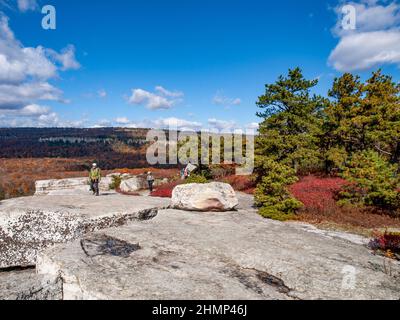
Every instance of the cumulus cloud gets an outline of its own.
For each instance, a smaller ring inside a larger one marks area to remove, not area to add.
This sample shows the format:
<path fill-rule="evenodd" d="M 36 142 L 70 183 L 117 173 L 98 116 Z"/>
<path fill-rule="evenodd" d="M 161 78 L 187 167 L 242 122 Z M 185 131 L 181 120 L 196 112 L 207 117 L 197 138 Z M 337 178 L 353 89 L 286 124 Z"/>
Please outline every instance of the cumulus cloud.
<path fill-rule="evenodd" d="M 335 49 L 331 52 L 328 62 L 332 66 L 337 70 L 343 72 L 347 72 L 365 70 L 387 64 L 400 64 L 400 7 L 396 2 L 392 2 L 372 0 L 362 0 L 358 2 L 351 2 L 345 4 L 354 6 L 356 13 L 356 30 L 344 30 L 342 27 L 342 5 L 337 7 L 338 21 L 333 31 L 334 35 L 339 37 L 339 42 Z"/>
<path fill-rule="evenodd" d="M 21 109 L 9 110 L 4 110 L 0 115 L 0 126 L 3 127 L 52 127 L 67 126 L 67 124 L 62 124 L 57 114 L 52 111 L 50 107 L 35 104 L 31 104 L 26 106 Z"/>
<path fill-rule="evenodd" d="M 214 97 L 213 99 L 213 103 L 217 105 L 226 106 L 224 107 L 235 106 L 240 105 L 242 102 L 240 98 L 231 98 L 224 96 L 223 92 L 222 91 L 218 91 Z"/>
<path fill-rule="evenodd" d="M 231 131 L 238 128 L 237 122 L 233 121 L 220 120 L 213 118 L 212 119 L 208 119 L 208 123 L 211 128 L 214 129 L 221 131 Z"/>
<path fill-rule="evenodd" d="M 166 89 L 160 86 L 155 87 L 156 94 L 142 89 L 132 89 L 132 93 L 128 101 L 130 104 L 141 105 L 145 105 L 148 109 L 152 110 L 165 109 L 170 109 L 177 104 L 181 102 L 184 95 L 182 92 L 173 92 Z"/>
<path fill-rule="evenodd" d="M 19 10 L 23 12 L 25 12 L 31 10 L 36 10 L 38 7 L 37 1 L 35 0 L 17 0 L 17 5 Z"/>
<path fill-rule="evenodd" d="M 184 95 L 184 93 L 179 91 L 170 91 L 166 89 L 161 86 L 158 86 L 154 89 L 162 95 L 167 97 L 178 98 L 182 98 Z"/>
<path fill-rule="evenodd" d="M 76 61 L 75 52 L 75 47 L 72 45 L 68 45 L 66 48 L 62 49 L 60 53 L 57 52 L 51 49 L 47 49 L 47 52 L 49 56 L 53 58 L 53 60 L 59 63 L 60 65 L 60 69 L 63 71 L 72 70 L 76 70 L 80 68 L 81 66 L 77 60 Z"/>
<path fill-rule="evenodd" d="M 41 106 L 41 102 L 46 101 L 55 101 L 63 103 L 69 102 L 63 98 L 63 92 L 58 88 L 52 85 L 50 81 L 58 77 L 59 72 L 81 67 L 75 58 L 75 49 L 72 45 L 68 46 L 60 52 L 40 46 L 34 47 L 25 47 L 15 36 L 9 25 L 9 19 L 5 15 L 0 13 L 0 104 L 1 126 L 9 126 L 24 125 L 33 126 L 43 126 L 47 124 L 50 126 L 62 125 L 56 113 L 51 112 L 50 108 Z M 24 8 L 30 8 L 26 2 Z"/>
<path fill-rule="evenodd" d="M 19 109 L 35 101 L 51 101 L 66 102 L 62 98 L 62 91 L 57 88 L 46 82 L 27 82 L 20 84 L 0 84 L 0 109 Z"/>

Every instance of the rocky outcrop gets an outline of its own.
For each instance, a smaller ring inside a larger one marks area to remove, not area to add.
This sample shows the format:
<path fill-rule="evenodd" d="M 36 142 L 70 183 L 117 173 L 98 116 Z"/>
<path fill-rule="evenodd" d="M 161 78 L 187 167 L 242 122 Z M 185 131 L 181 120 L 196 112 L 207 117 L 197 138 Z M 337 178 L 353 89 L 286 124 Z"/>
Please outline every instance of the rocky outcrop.
<path fill-rule="evenodd" d="M 59 277 L 54 277 L 38 276 L 33 268 L 32 270 L 20 270 L 5 272 L 0 272 L 0 300 L 62 300 L 62 279 Z"/>
<path fill-rule="evenodd" d="M 175 187 L 172 194 L 171 207 L 177 209 L 193 211 L 230 211 L 236 209 L 239 203 L 234 190 L 229 184 L 214 182 L 213 183 L 203 184 L 193 184 L 179 185 Z"/>
<path fill-rule="evenodd" d="M 85 194 L 90 192 L 89 182 L 88 178 L 71 178 L 67 179 L 62 179 L 42 180 L 36 181 L 35 186 L 36 190 L 35 195 L 39 196 L 46 195 L 74 195 Z M 110 187 L 113 182 L 113 177 L 118 177 L 122 179 L 121 185 L 120 187 L 123 192 L 135 192 L 149 188 L 144 175 L 134 176 L 130 174 L 112 173 L 102 178 L 100 182 L 99 187 L 101 192 L 106 192 L 110 191 Z M 155 187 L 163 184 L 168 183 L 168 179 L 156 179 L 154 183 Z"/>
<path fill-rule="evenodd" d="M 136 192 L 147 188 L 147 185 L 146 180 L 144 177 L 140 176 L 138 176 L 125 180 L 123 180 L 120 185 L 120 190 L 123 192 L 128 192 L 126 193 L 132 192 Z"/>
<path fill-rule="evenodd" d="M 73 242 L 49 248 L 39 254 L 37 268 L 38 273 L 49 278 L 61 276 L 63 280 L 63 299 L 189 299 L 193 300 L 216 299 L 400 299 L 400 264 L 374 255 L 365 247 L 335 233 L 318 233 L 303 229 L 303 225 L 284 223 L 263 219 L 251 207 L 234 212 L 200 214 L 196 212 L 174 210 L 162 210 L 154 219 L 144 222 L 132 222 L 121 227 L 100 231 Z"/>
<path fill-rule="evenodd" d="M 147 199 L 140 197 L 129 197 L 113 193 L 98 198 L 87 194 L 79 195 L 45 196 L 39 196 L 20 198 L 0 202 L 0 268 L 35 265 L 37 252 L 53 244 L 65 242 L 80 238 L 87 233 L 115 226 L 119 226 L 136 219 L 142 220 L 154 217 L 157 213 L 157 208 L 167 206 L 168 202 L 163 199 L 153 198 Z"/>
<path fill-rule="evenodd" d="M 88 178 L 71 178 L 69 179 L 64 179 L 42 180 L 36 181 L 35 186 L 36 191 L 34 195 L 55 195 L 78 194 L 83 194 L 88 193 L 90 188 Z M 112 177 L 103 177 L 100 182 L 99 187 L 102 192 L 110 191 L 110 185 L 112 182 Z"/>
<path fill-rule="evenodd" d="M 36 181 L 35 186 L 36 191 L 35 195 L 46 195 L 66 192 L 68 190 L 75 190 L 83 192 L 87 192 L 89 189 L 88 178 L 72 178 L 70 179 L 62 179 L 42 180 Z"/>

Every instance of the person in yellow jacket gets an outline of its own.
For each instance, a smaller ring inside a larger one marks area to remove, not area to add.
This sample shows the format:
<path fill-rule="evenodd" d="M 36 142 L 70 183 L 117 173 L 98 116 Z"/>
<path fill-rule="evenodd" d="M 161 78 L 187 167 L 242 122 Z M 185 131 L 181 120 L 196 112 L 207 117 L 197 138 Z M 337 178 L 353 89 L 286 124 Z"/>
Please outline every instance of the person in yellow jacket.
<path fill-rule="evenodd" d="M 99 185 L 101 178 L 101 171 L 98 167 L 96 163 L 93 163 L 92 168 L 89 174 L 90 188 L 93 193 L 93 195 L 99 196 Z"/>

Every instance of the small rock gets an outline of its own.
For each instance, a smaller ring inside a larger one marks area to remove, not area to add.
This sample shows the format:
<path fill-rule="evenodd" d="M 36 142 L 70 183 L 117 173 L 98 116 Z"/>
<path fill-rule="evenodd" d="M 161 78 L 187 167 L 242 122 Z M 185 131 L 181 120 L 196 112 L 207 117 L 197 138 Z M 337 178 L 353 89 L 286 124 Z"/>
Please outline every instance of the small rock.
<path fill-rule="evenodd" d="M 207 212 L 208 211 L 219 211 L 217 212 L 231 211 L 236 209 L 239 203 L 235 192 L 231 186 L 225 183 L 213 182 L 214 183 L 202 184 L 192 184 L 180 185 L 174 188 L 171 202 L 171 206 L 176 209 Z"/>

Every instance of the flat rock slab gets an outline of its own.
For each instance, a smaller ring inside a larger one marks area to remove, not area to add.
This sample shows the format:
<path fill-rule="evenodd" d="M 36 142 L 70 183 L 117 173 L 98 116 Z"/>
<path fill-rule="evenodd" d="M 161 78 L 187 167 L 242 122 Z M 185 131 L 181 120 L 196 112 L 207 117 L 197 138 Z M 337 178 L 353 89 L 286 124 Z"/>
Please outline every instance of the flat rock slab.
<path fill-rule="evenodd" d="M 130 223 L 124 226 L 100 231 L 73 242 L 49 248 L 38 255 L 37 272 L 47 277 L 63 278 L 63 299 L 300 299 L 400 299 L 400 267 L 398 263 L 373 254 L 364 246 L 351 239 L 345 239 L 338 234 L 320 233 L 300 225 L 283 223 L 262 219 L 251 208 L 236 212 L 218 213 L 201 213 L 171 210 L 163 210 L 152 220 Z"/>
<path fill-rule="evenodd" d="M 60 278 L 47 278 L 44 276 L 38 276 L 34 270 L 22 270 L 18 271 L 0 272 L 0 300 L 62 300 L 62 282 Z"/>
<path fill-rule="evenodd" d="M 115 193 L 110 193 L 97 197 L 85 194 L 49 196 L 37 196 L 13 199 L 0 202 L 0 268 L 35 265 L 37 251 L 56 243 L 62 243 L 79 238 L 89 232 L 122 225 L 132 220 L 139 220 L 152 218 L 157 214 L 158 208 L 166 207 L 169 203 L 168 199 L 125 196 Z"/>

